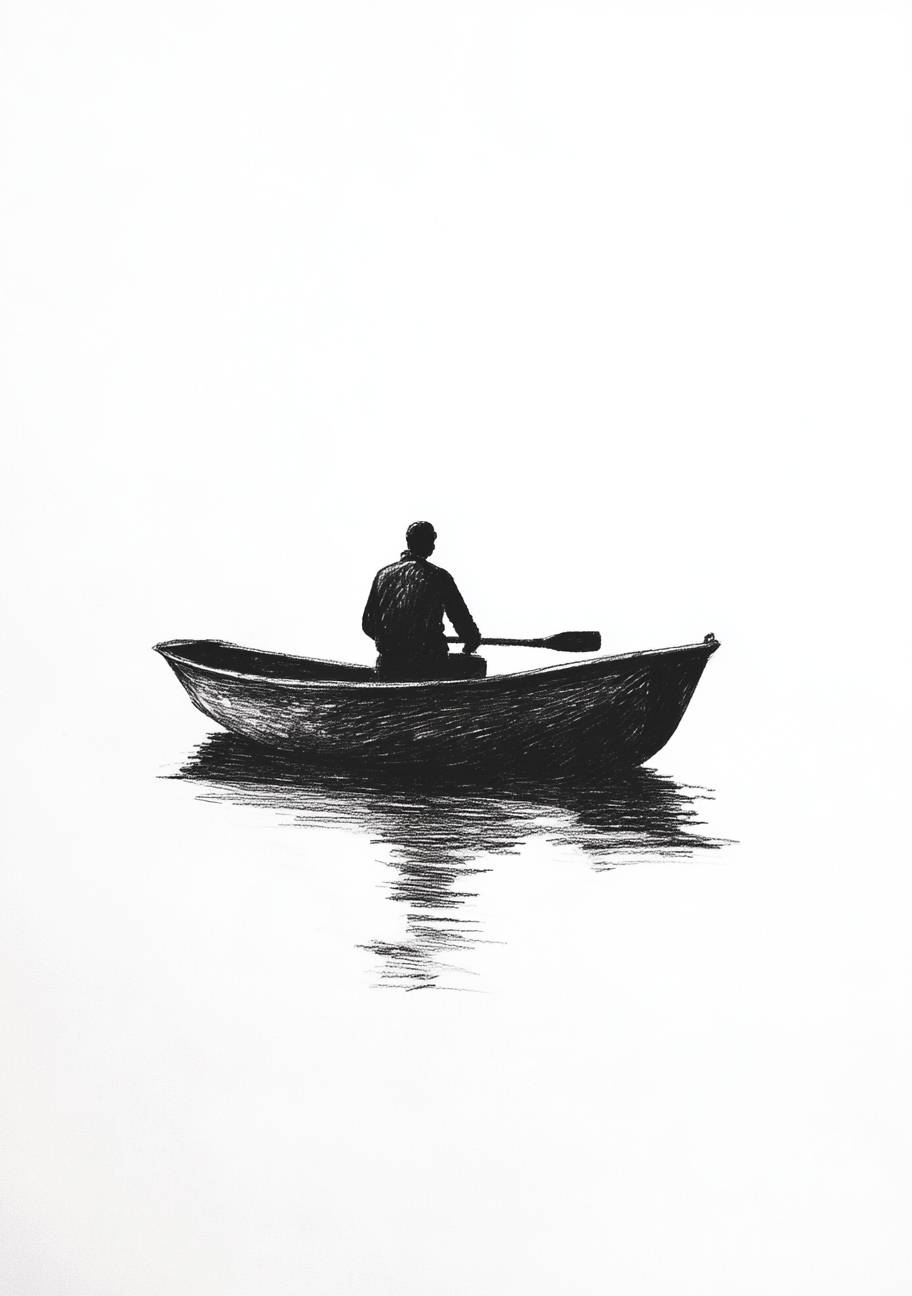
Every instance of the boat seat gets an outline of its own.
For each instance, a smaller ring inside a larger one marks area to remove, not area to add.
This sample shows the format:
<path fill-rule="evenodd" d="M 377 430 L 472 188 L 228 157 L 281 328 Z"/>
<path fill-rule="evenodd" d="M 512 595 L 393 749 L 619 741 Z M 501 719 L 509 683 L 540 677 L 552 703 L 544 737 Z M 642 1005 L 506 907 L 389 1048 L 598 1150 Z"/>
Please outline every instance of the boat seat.
<path fill-rule="evenodd" d="M 378 680 L 385 682 L 414 682 L 436 680 L 482 679 L 487 676 L 487 660 L 475 654 L 450 653 L 444 662 L 442 668 L 430 675 L 423 673 L 415 673 L 388 667 L 384 669 L 378 665 L 376 672 Z"/>

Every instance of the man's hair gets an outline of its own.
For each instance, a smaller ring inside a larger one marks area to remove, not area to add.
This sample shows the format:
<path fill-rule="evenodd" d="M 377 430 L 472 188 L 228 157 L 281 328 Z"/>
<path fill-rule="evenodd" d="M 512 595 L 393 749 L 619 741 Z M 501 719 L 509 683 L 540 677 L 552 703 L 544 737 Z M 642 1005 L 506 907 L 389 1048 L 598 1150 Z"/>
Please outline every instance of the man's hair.
<path fill-rule="evenodd" d="M 436 535 L 433 525 L 426 521 L 419 521 L 411 524 L 406 531 L 406 540 L 409 550 L 419 556 L 425 557 L 432 551 Z"/>

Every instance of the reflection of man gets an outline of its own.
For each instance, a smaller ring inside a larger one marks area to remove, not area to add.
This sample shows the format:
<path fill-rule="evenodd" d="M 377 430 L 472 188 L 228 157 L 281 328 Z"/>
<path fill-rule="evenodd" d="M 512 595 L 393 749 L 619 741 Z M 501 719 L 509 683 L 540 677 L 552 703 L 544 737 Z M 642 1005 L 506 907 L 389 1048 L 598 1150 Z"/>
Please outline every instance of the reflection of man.
<path fill-rule="evenodd" d="M 379 675 L 389 679 L 428 679 L 478 676 L 486 673 L 482 659 L 473 657 L 460 659 L 449 655 L 443 627 L 443 615 L 447 616 L 464 645 L 463 654 L 473 654 L 480 642 L 480 633 L 452 577 L 448 572 L 430 563 L 427 558 L 435 550 L 436 534 L 430 522 L 417 522 L 409 526 L 406 535 L 407 547 L 399 561 L 380 570 L 375 577 L 362 618 L 363 631 L 376 642 L 379 654 L 377 665 Z"/>

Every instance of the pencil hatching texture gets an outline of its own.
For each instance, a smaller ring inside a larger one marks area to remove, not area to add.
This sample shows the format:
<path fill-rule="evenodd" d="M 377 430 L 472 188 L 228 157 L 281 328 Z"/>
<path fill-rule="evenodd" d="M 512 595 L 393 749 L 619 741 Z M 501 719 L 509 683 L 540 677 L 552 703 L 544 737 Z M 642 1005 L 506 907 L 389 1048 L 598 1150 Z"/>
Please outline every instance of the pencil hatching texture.
<path fill-rule="evenodd" d="M 494 868 L 498 857 L 517 855 L 529 840 L 542 837 L 559 850 L 580 851 L 598 872 L 652 857 L 685 859 L 700 851 L 715 850 L 728 843 L 705 833 L 699 803 L 712 799 L 709 789 L 686 787 L 648 769 L 625 770 L 612 766 L 543 774 L 504 770 L 416 771 L 329 770 L 304 763 L 292 754 L 267 749 L 228 734 L 216 734 L 205 740 L 176 776 L 196 783 L 202 799 L 271 808 L 294 824 L 363 833 L 386 854 L 389 900 L 404 907 L 404 934 L 397 940 L 368 940 L 362 945 L 379 959 L 379 986 L 410 989 L 465 988 L 473 949 L 490 942 L 476 909 L 480 879 Z"/>
<path fill-rule="evenodd" d="M 448 652 L 443 625 L 444 614 L 448 617 L 460 638 L 476 646 L 480 638 L 478 629 L 450 573 L 405 551 L 399 561 L 380 570 L 374 579 L 363 615 L 362 626 L 365 633 L 374 640 L 381 655 L 411 659 L 446 657 Z"/>
<path fill-rule="evenodd" d="M 664 746 L 678 725 L 717 641 L 708 639 L 704 643 L 660 651 L 596 658 L 561 666 L 482 679 L 382 684 L 371 668 L 258 652 L 215 641 L 175 641 L 159 646 L 197 708 L 237 735 L 321 761 L 370 766 L 511 764 L 557 769 L 604 758 L 630 765 L 642 763 Z"/>
<path fill-rule="evenodd" d="M 535 836 L 587 855 L 598 870 L 650 855 L 679 856 L 724 844 L 701 834 L 694 804 L 700 794 L 638 767 L 662 747 L 677 728 L 717 641 L 710 634 L 703 642 L 670 649 L 596 658 L 550 668 L 482 678 L 390 682 L 369 667 L 250 650 L 215 640 L 175 640 L 158 646 L 198 709 L 231 731 L 204 742 L 178 776 L 199 781 L 207 788 L 200 796 L 270 806 L 304 824 L 359 829 L 388 850 L 389 898 L 405 907 L 405 933 L 397 940 L 373 940 L 362 945 L 380 960 L 379 985 L 421 989 L 452 985 L 454 976 L 469 974 L 464 961 L 486 938 L 473 911 L 480 875 L 491 870 L 495 856 L 515 853 Z"/>

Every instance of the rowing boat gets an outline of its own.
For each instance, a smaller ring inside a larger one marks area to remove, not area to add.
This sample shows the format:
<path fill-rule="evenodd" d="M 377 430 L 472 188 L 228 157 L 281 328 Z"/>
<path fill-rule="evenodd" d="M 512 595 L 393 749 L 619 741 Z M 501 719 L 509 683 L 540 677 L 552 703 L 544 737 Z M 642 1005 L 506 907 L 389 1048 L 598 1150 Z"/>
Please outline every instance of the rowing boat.
<path fill-rule="evenodd" d="M 657 753 L 675 732 L 710 656 L 720 646 L 712 634 L 702 642 L 673 648 L 600 657 L 485 678 L 420 682 L 380 682 L 370 667 L 249 649 L 217 640 L 172 640 L 156 645 L 199 710 L 231 732 L 267 746 L 297 753 L 303 761 L 368 766 L 535 766 L 559 769 L 593 761 L 638 765 Z"/>

